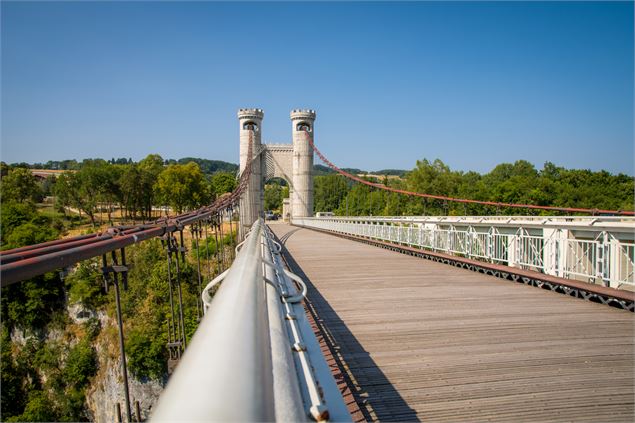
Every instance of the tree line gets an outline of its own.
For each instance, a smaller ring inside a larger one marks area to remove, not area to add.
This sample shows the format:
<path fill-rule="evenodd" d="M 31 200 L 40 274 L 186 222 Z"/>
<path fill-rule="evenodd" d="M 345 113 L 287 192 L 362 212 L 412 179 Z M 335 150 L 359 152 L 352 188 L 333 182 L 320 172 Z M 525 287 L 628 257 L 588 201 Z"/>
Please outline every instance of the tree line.
<path fill-rule="evenodd" d="M 189 157 L 185 157 L 177 160 L 173 159 L 164 159 L 162 164 L 167 165 L 173 164 L 186 164 L 193 161 L 199 165 L 204 173 L 211 174 L 220 171 L 235 173 L 238 171 L 238 165 L 233 163 L 217 160 L 213 160 Z M 74 159 L 68 159 L 66 160 L 52 160 L 42 163 L 34 163 L 32 164 L 24 162 L 16 163 L 11 164 L 11 167 L 18 167 L 34 169 L 59 170 L 77 170 L 81 168 L 83 162 L 78 161 Z M 125 165 L 134 163 L 133 158 L 113 158 L 107 161 L 111 164 Z"/>
<path fill-rule="evenodd" d="M 365 178 L 395 188 L 429 194 L 460 198 L 508 203 L 515 203 L 551 206 L 619 210 L 633 210 L 635 185 L 633 177 L 622 173 L 615 175 L 603 170 L 594 172 L 590 170 L 566 169 L 547 162 L 540 170 L 528 161 L 520 160 L 513 163 L 501 163 L 485 175 L 474 172 L 453 171 L 440 160 L 429 161 L 425 159 L 417 162 L 416 167 L 400 178 L 370 177 Z M 465 204 L 426 199 L 388 192 L 361 184 L 352 182 L 337 173 L 314 177 L 314 211 L 328 211 L 340 215 L 383 215 L 388 216 L 411 215 L 513 215 L 558 214 L 552 211 L 541 211 L 519 208 L 503 208 L 473 204 Z"/>
<path fill-rule="evenodd" d="M 86 159 L 74 169 L 69 170 L 56 177 L 52 176 L 39 184 L 28 169 L 21 167 L 2 166 L 2 194 L 3 202 L 14 202 L 22 203 L 26 201 L 40 202 L 45 195 L 55 195 L 57 209 L 61 211 L 71 208 L 88 216 L 92 224 L 96 225 L 96 216 L 99 211 L 106 211 L 109 223 L 113 222 L 112 214 L 115 208 L 122 210 L 122 217 L 128 219 L 152 219 L 154 207 L 169 207 L 177 213 L 197 208 L 210 202 L 223 193 L 230 192 L 236 187 L 236 177 L 234 172 L 220 171 L 210 174 L 204 173 L 196 161 L 166 164 L 161 156 L 152 153 L 137 163 L 116 163 L 100 159 Z"/>

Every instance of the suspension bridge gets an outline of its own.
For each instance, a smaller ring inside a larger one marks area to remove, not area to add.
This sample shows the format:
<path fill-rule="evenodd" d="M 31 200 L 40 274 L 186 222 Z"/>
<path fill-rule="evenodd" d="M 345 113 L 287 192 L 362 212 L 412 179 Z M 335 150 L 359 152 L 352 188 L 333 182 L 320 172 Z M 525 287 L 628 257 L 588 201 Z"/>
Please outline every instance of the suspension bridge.
<path fill-rule="evenodd" d="M 294 110 L 291 114 L 293 144 L 261 144 L 263 111 L 259 109 L 242 109 L 238 112 L 240 139 L 240 181 L 236 190 L 204 208 L 138 225 L 115 227 L 103 232 L 0 252 L 2 287 L 52 270 L 69 269 L 82 260 L 101 256 L 105 287 L 115 287 L 125 409 L 117 419 L 128 422 L 145 418 L 139 410 L 134 414 L 128 392 L 124 333 L 119 304 L 120 286 L 125 289 L 130 262 L 125 248 L 148 239 L 161 237 L 166 253 L 171 313 L 167 346 L 174 371 L 150 418 L 157 421 L 191 420 L 222 421 L 632 421 L 635 416 L 633 315 L 634 307 L 635 222 L 633 212 L 515 204 L 447 197 L 396 189 L 361 179 L 344 171 L 330 162 L 314 143 L 314 110 Z M 485 216 L 313 217 L 313 154 L 347 179 L 396 193 L 444 201 L 555 212 L 554 216 Z M 196 243 L 220 232 L 237 214 L 239 238 L 228 253 L 234 262 L 212 274 L 203 271 L 198 247 L 195 258 L 201 320 L 192 340 L 185 337 L 180 293 L 187 250 L 182 233 L 189 228 Z M 288 223 L 267 224 L 263 219 L 263 182 L 273 177 L 283 177 L 290 185 L 290 199 L 284 206 Z"/>

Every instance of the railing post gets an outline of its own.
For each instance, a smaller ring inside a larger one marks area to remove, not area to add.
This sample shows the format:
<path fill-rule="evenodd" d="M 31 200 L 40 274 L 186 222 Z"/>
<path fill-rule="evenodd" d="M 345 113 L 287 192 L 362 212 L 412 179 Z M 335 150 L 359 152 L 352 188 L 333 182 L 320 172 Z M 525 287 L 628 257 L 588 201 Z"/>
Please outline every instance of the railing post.
<path fill-rule="evenodd" d="M 519 267 L 518 264 L 520 260 L 520 245 L 522 234 L 521 230 L 519 229 L 512 235 L 508 235 L 509 242 L 507 243 L 508 247 L 507 248 L 508 250 L 507 265 L 511 267 Z"/>
<path fill-rule="evenodd" d="M 542 254 L 543 270 L 545 274 L 548 274 L 558 276 L 559 269 L 559 265 L 558 261 L 559 255 L 558 249 L 560 248 L 559 241 L 560 233 L 560 229 L 542 228 L 542 235 L 543 245 Z"/>
<path fill-rule="evenodd" d="M 143 421 L 141 411 L 140 404 L 138 400 L 136 401 L 135 402 L 136 414 L 137 422 L 141 422 Z"/>
<path fill-rule="evenodd" d="M 120 403 L 117 402 L 115 405 L 115 419 L 117 423 L 122 423 L 122 419 L 121 408 Z"/>
<path fill-rule="evenodd" d="M 436 250 L 437 244 L 437 227 L 436 225 L 431 228 L 431 246 L 432 250 Z"/>
<path fill-rule="evenodd" d="M 601 246 L 602 250 L 602 274 L 603 282 L 604 286 L 610 286 L 611 272 L 611 250 L 610 239 L 609 235 L 607 231 L 602 231 L 602 242 Z"/>

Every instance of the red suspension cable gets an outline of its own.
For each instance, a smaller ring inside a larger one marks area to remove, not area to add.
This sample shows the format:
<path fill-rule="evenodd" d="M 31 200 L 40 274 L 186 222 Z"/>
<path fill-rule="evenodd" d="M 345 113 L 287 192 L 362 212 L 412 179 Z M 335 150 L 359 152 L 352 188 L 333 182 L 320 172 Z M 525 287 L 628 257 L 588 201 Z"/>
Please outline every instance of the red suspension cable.
<path fill-rule="evenodd" d="M 305 134 L 311 147 L 322 161 L 329 167 L 345 177 L 365 185 L 391 192 L 412 196 L 462 203 L 476 204 L 500 207 L 522 208 L 542 210 L 558 211 L 572 213 L 585 213 L 594 215 L 599 214 L 607 214 L 625 216 L 635 216 L 635 211 L 607 210 L 597 209 L 545 206 L 527 204 L 507 203 L 456 198 L 445 196 L 421 193 L 398 189 L 387 186 L 383 184 L 370 182 L 349 173 L 341 169 L 331 162 L 317 149 L 308 132 L 305 129 Z"/>

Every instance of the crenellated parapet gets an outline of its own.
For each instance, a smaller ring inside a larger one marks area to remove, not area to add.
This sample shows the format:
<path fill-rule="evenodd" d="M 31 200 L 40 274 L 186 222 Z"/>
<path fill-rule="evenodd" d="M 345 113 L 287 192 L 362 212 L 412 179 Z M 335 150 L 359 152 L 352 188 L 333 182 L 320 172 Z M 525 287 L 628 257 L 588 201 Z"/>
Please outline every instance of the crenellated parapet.
<path fill-rule="evenodd" d="M 240 108 L 237 114 L 239 119 L 255 119 L 262 120 L 264 117 L 264 113 L 263 109 L 255 108 Z"/>
<path fill-rule="evenodd" d="M 314 121 L 316 118 L 316 114 L 315 110 L 309 109 L 294 109 L 290 114 L 291 119 L 292 121 L 297 120 L 307 120 Z"/>

